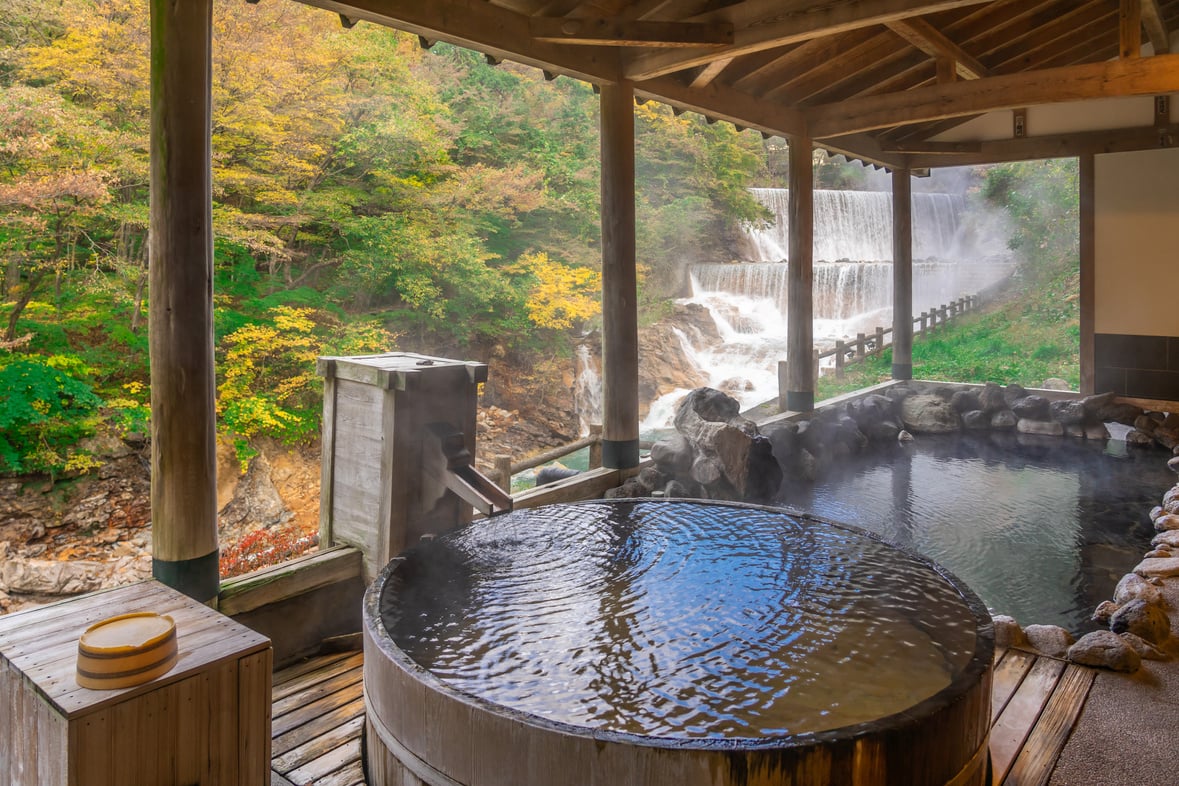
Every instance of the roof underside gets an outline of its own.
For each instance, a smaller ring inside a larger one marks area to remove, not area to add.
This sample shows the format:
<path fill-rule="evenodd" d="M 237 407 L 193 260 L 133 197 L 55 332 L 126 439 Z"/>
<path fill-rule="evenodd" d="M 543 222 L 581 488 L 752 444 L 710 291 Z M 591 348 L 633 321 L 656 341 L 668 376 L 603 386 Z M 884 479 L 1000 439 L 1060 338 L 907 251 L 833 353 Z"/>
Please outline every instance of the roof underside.
<path fill-rule="evenodd" d="M 633 82 L 637 95 L 787 138 L 808 138 L 834 152 L 885 166 L 914 168 L 1171 146 L 1178 137 L 1167 95 L 1179 92 L 1179 55 L 1169 54 L 1172 35 L 1179 26 L 1178 0 L 572 0 L 300 0 L 339 13 L 346 24 L 365 19 L 415 33 L 427 43 L 440 40 L 596 83 Z M 1045 107 L 1082 102 L 1082 110 L 1050 117 Z"/>

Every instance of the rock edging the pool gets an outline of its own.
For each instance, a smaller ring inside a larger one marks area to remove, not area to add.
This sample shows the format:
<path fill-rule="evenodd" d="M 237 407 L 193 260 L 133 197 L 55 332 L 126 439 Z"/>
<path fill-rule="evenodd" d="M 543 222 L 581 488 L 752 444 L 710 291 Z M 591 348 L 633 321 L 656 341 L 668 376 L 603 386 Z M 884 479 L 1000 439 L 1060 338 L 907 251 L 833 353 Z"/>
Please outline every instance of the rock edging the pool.
<path fill-rule="evenodd" d="M 675 433 L 656 442 L 651 451 L 652 463 L 607 497 L 661 496 L 754 501 L 770 499 L 784 477 L 813 481 L 829 466 L 874 444 L 913 439 L 912 435 L 1009 430 L 1022 434 L 1102 440 L 1111 438 L 1106 423 L 1118 423 L 1128 427 L 1124 439 L 1129 446 L 1160 445 L 1179 454 L 1179 414 L 1146 411 L 1132 404 L 1117 401 L 1113 391 L 1080 398 L 1033 392 L 1016 384 L 972 386 L 947 383 L 901 382 L 864 395 L 847 397 L 808 415 L 775 420 L 760 426 L 740 414 L 737 400 L 710 387 L 693 390 L 676 406 Z M 1143 659 L 1168 659 L 1172 643 L 1166 602 L 1160 588 L 1166 580 L 1179 576 L 1179 483 L 1164 495 L 1163 503 L 1150 512 L 1158 534 L 1143 561 L 1117 585 L 1114 598 L 1099 605 L 1092 618 L 1110 629 L 1091 632 L 1077 640 L 1069 631 L 1054 625 L 1029 625 L 1024 629 L 1010 616 L 995 615 L 996 646 L 1031 649 L 1080 664 L 1128 672 L 1137 671 Z M 1168 465 L 1179 473 L 1178 454 Z"/>

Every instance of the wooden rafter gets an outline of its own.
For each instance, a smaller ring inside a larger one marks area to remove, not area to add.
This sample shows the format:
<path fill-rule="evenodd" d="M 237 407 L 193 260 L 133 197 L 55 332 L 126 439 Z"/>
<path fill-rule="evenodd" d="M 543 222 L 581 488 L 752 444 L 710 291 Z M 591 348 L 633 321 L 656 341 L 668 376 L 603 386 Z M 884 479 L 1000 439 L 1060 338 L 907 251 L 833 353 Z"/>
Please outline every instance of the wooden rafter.
<path fill-rule="evenodd" d="M 1159 5 L 1158 0 L 1141 0 L 1141 19 L 1154 50 L 1155 54 L 1164 54 L 1170 52 L 1169 35 L 1165 19 Z"/>
<path fill-rule="evenodd" d="M 925 122 L 989 111 L 1049 103 L 1119 96 L 1165 93 L 1179 91 L 1179 55 L 1160 55 L 1153 57 L 1088 64 L 999 76 L 852 100 L 810 108 L 804 112 L 810 132 L 816 139 L 919 122 Z"/>
<path fill-rule="evenodd" d="M 724 88 L 715 83 L 699 88 L 692 88 L 680 80 L 670 77 L 662 77 L 636 85 L 636 95 L 670 104 L 677 109 L 685 109 L 766 133 L 791 137 L 803 135 L 805 128 L 801 113 L 794 108 L 761 100 L 759 97 Z"/>
<path fill-rule="evenodd" d="M 690 82 L 690 87 L 695 88 L 700 88 L 709 84 L 721 74 L 729 65 L 733 61 L 730 59 L 720 59 L 712 62 L 702 67 L 693 77 Z"/>
<path fill-rule="evenodd" d="M 1119 9 L 1119 56 L 1123 58 L 1136 58 L 1141 55 L 1142 37 L 1141 11 L 1142 5 L 1142 0 L 1120 0 Z"/>
<path fill-rule="evenodd" d="M 535 40 L 553 43 L 600 46 L 635 46 L 665 48 L 726 45 L 733 43 L 733 29 L 731 24 L 723 23 L 705 24 L 595 18 L 562 18 L 534 17 L 530 19 L 530 32 Z"/>
<path fill-rule="evenodd" d="M 443 41 L 479 51 L 498 59 L 509 59 L 539 68 L 595 82 L 614 82 L 620 79 L 618 50 L 611 47 L 574 47 L 533 40 L 530 27 L 530 17 L 482 0 L 449 0 L 445 3 L 413 0 L 297 0 L 305 4 L 403 30 L 433 41 Z"/>
<path fill-rule="evenodd" d="M 975 79 L 990 75 L 989 69 L 921 17 L 895 20 L 887 23 L 888 27 L 922 51 L 934 58 L 943 58 L 954 63 L 954 67 L 958 75 L 967 79 Z"/>
<path fill-rule="evenodd" d="M 633 57 L 625 69 L 625 77 L 639 81 L 699 66 L 723 57 L 734 57 L 837 33 L 933 12 L 980 4 L 988 0 L 834 0 L 818 7 L 812 2 L 772 0 L 749 0 L 711 13 L 691 18 L 693 22 L 728 22 L 734 26 L 734 45 L 712 49 L 693 49 L 667 53 L 646 53 Z"/>

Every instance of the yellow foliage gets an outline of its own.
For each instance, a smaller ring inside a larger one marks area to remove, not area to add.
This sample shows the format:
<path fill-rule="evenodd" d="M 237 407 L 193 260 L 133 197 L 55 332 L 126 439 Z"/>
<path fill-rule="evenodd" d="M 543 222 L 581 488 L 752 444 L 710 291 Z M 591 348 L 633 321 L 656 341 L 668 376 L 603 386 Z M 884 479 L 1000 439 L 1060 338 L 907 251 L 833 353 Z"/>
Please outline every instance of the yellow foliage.
<path fill-rule="evenodd" d="M 588 319 L 598 314 L 600 309 L 598 300 L 601 286 L 601 276 L 599 272 L 585 267 L 572 267 L 551 258 L 542 252 L 520 256 L 516 269 L 529 273 L 536 280 L 526 303 L 530 319 L 537 327 L 561 330 L 573 327 L 576 322 Z"/>

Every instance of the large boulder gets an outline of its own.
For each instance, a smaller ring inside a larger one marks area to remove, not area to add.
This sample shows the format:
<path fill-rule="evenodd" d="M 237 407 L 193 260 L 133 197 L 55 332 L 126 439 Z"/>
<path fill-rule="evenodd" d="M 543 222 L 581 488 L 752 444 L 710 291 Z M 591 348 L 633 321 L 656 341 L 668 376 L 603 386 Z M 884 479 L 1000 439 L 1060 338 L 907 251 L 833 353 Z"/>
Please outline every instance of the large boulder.
<path fill-rule="evenodd" d="M 1149 602 L 1137 597 L 1124 605 L 1110 618 L 1110 630 L 1115 633 L 1132 633 L 1153 644 L 1162 644 L 1170 636 L 1170 621 L 1164 610 L 1156 603 Z"/>
<path fill-rule="evenodd" d="M 948 401 L 938 396 L 926 394 L 915 394 L 905 398 L 901 405 L 901 417 L 905 428 L 914 433 L 951 433 L 960 430 L 959 416 Z"/>
<path fill-rule="evenodd" d="M 652 445 L 650 456 L 655 465 L 662 471 L 672 476 L 686 474 L 692 465 L 693 457 L 692 446 L 686 437 L 677 432 L 669 435 L 659 440 Z"/>
<path fill-rule="evenodd" d="M 1008 409 L 1008 403 L 1005 398 L 1003 388 L 996 383 L 988 382 L 979 393 L 980 408 L 984 411 L 990 414 L 1003 410 Z"/>
<path fill-rule="evenodd" d="M 1019 433 L 1033 435 L 1061 437 L 1064 433 L 1064 428 L 1061 423 L 1051 420 L 1045 420 L 1022 417 L 1017 421 L 1016 429 Z"/>
<path fill-rule="evenodd" d="M 697 388 L 689 393 L 678 405 L 674 420 L 677 431 L 685 437 L 693 448 L 694 457 L 690 474 L 692 479 L 708 488 L 716 496 L 726 496 L 746 500 L 764 500 L 776 493 L 781 481 L 781 470 L 774 456 L 770 440 L 761 435 L 753 422 L 740 416 L 738 402 L 730 396 L 711 388 Z"/>
<path fill-rule="evenodd" d="M 1138 670 L 1141 664 L 1141 656 L 1124 640 L 1116 634 L 1109 631 L 1098 630 L 1085 635 L 1068 649 L 1067 656 L 1070 661 L 1082 665 L 1109 669 L 1121 672 L 1132 673 Z"/>
<path fill-rule="evenodd" d="M 850 402 L 847 409 L 848 415 L 854 420 L 862 434 L 870 441 L 885 443 L 894 441 L 902 427 L 896 414 L 897 408 L 893 400 L 878 394 L 872 394 L 863 398 Z"/>
<path fill-rule="evenodd" d="M 1077 399 L 1065 399 L 1051 402 L 1049 406 L 1052 419 L 1066 425 L 1080 425 L 1087 418 L 1083 400 Z"/>
<path fill-rule="evenodd" d="M 1025 627 L 1024 632 L 1030 645 L 1043 654 L 1055 657 L 1065 657 L 1069 649 L 1074 644 L 1075 639 L 1068 631 L 1061 627 L 1053 625 L 1032 624 Z"/>
<path fill-rule="evenodd" d="M 951 396 L 950 403 L 954 410 L 960 413 L 979 410 L 982 407 L 978 393 L 972 390 L 957 390 Z"/>
<path fill-rule="evenodd" d="M 1135 573 L 1130 573 L 1123 576 L 1114 590 L 1113 602 L 1120 607 L 1134 600 L 1143 600 L 1149 603 L 1160 603 L 1162 599 L 1161 589 Z"/>
<path fill-rule="evenodd" d="M 1036 395 L 1027 395 L 1012 402 L 1011 409 L 1020 419 L 1045 420 L 1050 420 L 1050 403 L 1046 398 Z"/>

